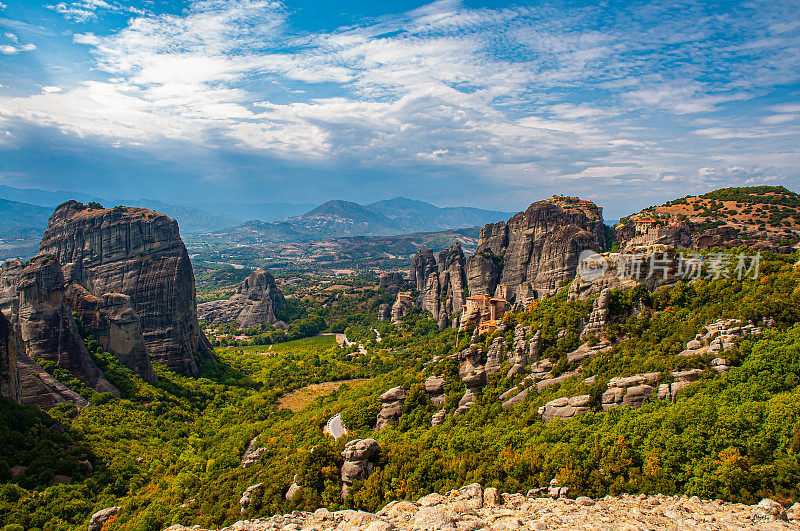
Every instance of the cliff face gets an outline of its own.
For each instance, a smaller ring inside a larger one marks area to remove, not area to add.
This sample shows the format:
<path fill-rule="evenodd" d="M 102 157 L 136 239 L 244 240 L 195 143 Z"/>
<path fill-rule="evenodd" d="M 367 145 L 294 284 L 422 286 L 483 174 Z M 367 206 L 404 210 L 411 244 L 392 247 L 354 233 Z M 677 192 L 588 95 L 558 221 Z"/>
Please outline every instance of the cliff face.
<path fill-rule="evenodd" d="M 54 255 L 62 265 L 66 281 L 79 284 L 95 297 L 102 298 L 105 294 L 116 292 L 126 295 L 139 319 L 143 340 L 151 358 L 184 375 L 196 376 L 198 372 L 195 358 L 212 356 L 211 347 L 198 325 L 193 273 L 187 251 L 180 237 L 177 222 L 163 214 L 140 208 L 91 209 L 75 201 L 70 201 L 59 206 L 51 217 L 40 247 L 40 252 Z"/>
<path fill-rule="evenodd" d="M 6 318 L 4 314 L 0 313 L 0 396 L 4 396 L 17 402 L 21 401 L 18 370 L 17 363 L 17 347 L 15 335 L 11 322 Z"/>
<path fill-rule="evenodd" d="M 93 362 L 80 337 L 69 306 L 65 302 L 63 292 L 63 276 L 57 262 L 50 257 L 38 256 L 27 265 L 16 259 L 7 261 L 0 269 L 0 310 L 10 321 L 15 349 L 20 401 L 24 404 L 34 405 L 47 409 L 70 400 L 80 407 L 89 404 L 84 398 L 69 389 L 49 374 L 29 356 L 36 356 L 53 362 L 98 391 L 107 391 L 118 396 L 118 390 L 107 381 L 100 370 Z"/>
<path fill-rule="evenodd" d="M 236 292 L 230 299 L 221 301 L 211 301 L 198 305 L 198 312 L 199 318 L 209 323 L 220 324 L 234 321 L 238 322 L 241 328 L 248 328 L 262 323 L 275 324 L 283 324 L 275 317 L 275 310 L 285 307 L 286 302 L 282 293 L 275 283 L 274 277 L 265 270 L 257 270 L 252 273 L 243 281 L 239 285 Z"/>
<path fill-rule="evenodd" d="M 587 249 L 602 251 L 604 244 L 602 210 L 590 202 L 569 198 L 555 198 L 534 203 L 524 212 L 520 212 L 507 221 L 487 225 L 482 228 L 476 253 L 467 264 L 467 277 L 470 293 L 493 295 L 497 285 L 507 286 L 506 294 L 509 299 L 520 301 L 530 297 L 551 294 L 561 281 L 574 276 L 580 253 Z"/>
<path fill-rule="evenodd" d="M 65 294 L 70 306 L 80 318 L 82 324 L 98 341 L 105 350 L 112 353 L 127 367 L 139 375 L 146 381 L 154 383 L 157 379 L 147 352 L 138 317 L 128 296 L 121 293 L 107 293 L 100 297 L 95 297 L 80 285 L 73 283 L 67 287 Z"/>
<path fill-rule="evenodd" d="M 119 396 L 118 390 L 108 381 L 92 359 L 80 336 L 70 308 L 64 297 L 64 279 L 58 263 L 52 257 L 39 255 L 20 271 L 18 294 L 18 307 L 16 317 L 19 327 L 20 334 L 27 356 L 31 358 L 40 358 L 53 362 L 99 392 L 109 392 Z"/>
<path fill-rule="evenodd" d="M 418 292 L 417 306 L 424 310 L 429 311 L 442 328 L 447 326 L 449 320 L 452 315 L 461 311 L 465 300 L 464 290 L 466 286 L 465 258 L 461 245 L 457 243 L 439 253 L 437 262 L 431 249 L 420 250 L 414 257 L 412 261 L 411 278 Z"/>

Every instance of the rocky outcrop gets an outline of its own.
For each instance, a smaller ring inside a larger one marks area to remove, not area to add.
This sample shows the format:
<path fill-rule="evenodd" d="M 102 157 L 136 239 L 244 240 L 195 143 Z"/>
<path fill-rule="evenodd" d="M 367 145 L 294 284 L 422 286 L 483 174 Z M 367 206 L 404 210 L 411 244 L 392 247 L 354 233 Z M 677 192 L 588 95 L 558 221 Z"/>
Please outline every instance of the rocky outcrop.
<path fill-rule="evenodd" d="M 545 422 L 556 418 L 567 419 L 576 415 L 585 414 L 589 409 L 590 395 L 577 395 L 579 396 L 557 398 L 548 402 L 537 410 L 539 414 Z"/>
<path fill-rule="evenodd" d="M 517 374 L 521 373 L 527 365 L 531 354 L 531 347 L 534 341 L 538 342 L 536 357 L 538 358 L 540 346 L 540 334 L 538 331 L 534 337 L 530 342 L 526 342 L 526 336 L 530 331 L 530 327 L 517 325 L 514 332 L 514 339 L 510 356 L 510 360 L 512 364 L 507 374 L 507 378 L 510 378 Z"/>
<path fill-rule="evenodd" d="M 691 383 L 698 380 L 702 375 L 704 371 L 701 369 L 688 369 L 690 370 L 678 371 L 674 371 L 671 373 L 674 379 L 674 382 L 660 384 L 658 388 L 658 398 L 662 400 L 667 400 L 674 401 L 679 391 L 687 386 Z"/>
<path fill-rule="evenodd" d="M 641 285 L 650 292 L 664 286 L 672 285 L 682 278 L 689 277 L 694 274 L 689 261 L 685 261 L 682 270 L 679 260 L 679 256 L 673 247 L 661 246 L 652 246 L 644 251 L 635 253 L 585 253 L 579 263 L 574 281 L 570 284 L 569 295 L 571 299 L 587 300 L 600 295 L 603 291 L 616 289 L 625 290 Z"/>
<path fill-rule="evenodd" d="M 375 430 L 381 430 L 387 426 L 391 422 L 399 420 L 402 413 L 403 404 L 406 396 L 406 390 L 402 387 L 395 387 L 382 394 L 380 398 L 382 405 L 381 409 L 378 414 L 376 423 Z"/>
<path fill-rule="evenodd" d="M 128 296 L 121 293 L 107 293 L 99 297 L 93 295 L 80 285 L 73 283 L 66 288 L 65 297 L 70 306 L 80 319 L 82 326 L 95 337 L 103 348 L 114 355 L 127 367 L 150 383 L 154 383 L 157 379 L 147 352 L 141 330 L 140 322 Z"/>
<path fill-rule="evenodd" d="M 107 379 L 94 362 L 85 346 L 64 295 L 64 279 L 59 263 L 50 256 L 40 254 L 26 265 L 12 264 L 2 272 L 9 287 L 16 279 L 17 285 L 15 295 L 10 288 L 4 291 L 5 296 L 12 295 L 11 301 L 4 301 L 4 306 L 10 308 L 10 317 L 19 340 L 18 345 L 25 353 L 20 373 L 21 386 L 32 382 L 30 371 L 37 373 L 44 372 L 38 365 L 29 360 L 40 358 L 54 363 L 99 392 L 109 392 L 119 397 L 119 391 Z M 47 386 L 56 387 L 50 378 L 44 377 Z M 32 389 L 23 389 L 22 394 L 29 397 Z"/>
<path fill-rule="evenodd" d="M 197 306 L 198 318 L 210 324 L 223 324 L 236 321 L 243 330 L 263 323 L 285 327 L 285 324 L 276 318 L 275 311 L 284 307 L 286 303 L 283 294 L 277 286 L 274 277 L 265 270 L 256 270 L 238 285 L 235 293 L 230 299 L 205 302 Z"/>
<path fill-rule="evenodd" d="M 119 207 L 112 209 L 92 208 L 75 201 L 69 201 L 59 206 L 50 218 L 40 246 L 41 253 L 55 256 L 62 267 L 66 281 L 77 283 L 98 298 L 107 293 L 118 292 L 128 296 L 139 320 L 149 357 L 184 375 L 197 376 L 196 357 L 209 357 L 213 355 L 209 344 L 198 324 L 193 270 L 187 252 L 181 239 L 176 221 L 160 213 L 140 208 Z"/>
<path fill-rule="evenodd" d="M 406 282 L 406 280 L 403 274 L 399 272 L 388 272 L 380 274 L 379 278 L 379 289 L 394 295 L 398 293 L 404 289 Z"/>
<path fill-rule="evenodd" d="M 471 295 L 488 295 L 493 296 L 499 284 L 502 272 L 500 265 L 501 259 L 494 254 L 488 249 L 474 254 L 467 259 L 465 268 L 467 281 Z"/>
<path fill-rule="evenodd" d="M 321 507 L 313 512 L 300 512 L 238 522 L 226 529 L 241 531 L 263 531 L 279 529 L 296 529 L 325 531 L 358 529 L 377 531 L 502 530 L 533 529 L 608 530 L 659 529 L 681 530 L 712 529 L 722 531 L 734 531 L 742 529 L 775 530 L 800 530 L 800 503 L 787 510 L 775 500 L 764 499 L 755 506 L 683 496 L 625 494 L 594 499 L 584 496 L 568 500 L 569 488 L 554 480 L 548 486 L 530 490 L 527 495 L 519 493 L 500 493 L 492 487 L 484 489 L 477 483 L 441 494 L 432 492 L 416 501 L 392 501 L 374 514 L 353 510 L 329 511 Z M 175 525 L 164 531 L 206 531 L 199 528 Z"/>
<path fill-rule="evenodd" d="M 392 316 L 392 306 L 386 303 L 384 303 L 379 306 L 378 310 L 377 315 L 379 321 L 389 320 Z"/>
<path fill-rule="evenodd" d="M 301 486 L 298 484 L 299 476 L 298 474 L 294 474 L 293 481 L 288 489 L 285 495 L 285 499 L 290 500 L 295 496 L 295 494 L 301 490 Z"/>
<path fill-rule="evenodd" d="M 459 402 L 459 405 L 453 415 L 460 415 L 466 413 L 476 401 L 480 390 L 487 384 L 487 374 L 484 366 L 479 364 L 481 357 L 480 350 L 473 350 L 469 349 L 471 354 L 468 357 L 460 366 L 459 371 L 459 375 L 466 388 L 466 392 Z"/>
<path fill-rule="evenodd" d="M 443 376 L 429 376 L 425 381 L 425 391 L 432 404 L 437 407 L 443 406 L 446 400 L 445 389 L 445 380 Z"/>
<path fill-rule="evenodd" d="M 355 439 L 347 443 L 341 455 L 345 460 L 341 469 L 342 491 L 342 498 L 346 497 L 348 491 L 356 479 L 367 479 L 372 473 L 381 450 L 377 442 L 373 439 Z"/>
<path fill-rule="evenodd" d="M 25 345 L 22 340 L 19 316 L 19 300 L 18 291 L 21 275 L 25 266 L 21 261 L 14 259 L 5 262 L 0 270 L 0 308 L 3 314 L 3 318 L 9 318 L 11 329 L 9 333 L 9 342 L 12 342 L 15 350 L 15 362 L 8 361 L 7 366 L 16 365 L 17 393 L 10 391 L 14 398 L 18 397 L 22 404 L 34 405 L 47 410 L 61 403 L 70 401 L 81 407 L 88 405 L 88 401 L 62 384 L 48 373 L 37 363 L 32 360 L 25 352 Z M 6 383 L 13 389 L 13 384 L 8 384 L 14 379 L 10 376 Z"/>
<path fill-rule="evenodd" d="M 618 377 L 612 378 L 609 382 L 607 391 L 602 394 L 602 408 L 605 412 L 612 407 L 624 405 L 634 408 L 640 407 L 644 401 L 652 395 L 656 390 L 653 384 L 659 380 L 659 373 L 644 373 L 626 377 Z"/>
<path fill-rule="evenodd" d="M 249 509 L 253 501 L 253 499 L 257 494 L 263 490 L 263 483 L 259 483 L 252 485 L 248 486 L 242 495 L 239 501 L 240 513 L 243 514 Z"/>
<path fill-rule="evenodd" d="M 603 329 L 610 319 L 611 313 L 610 309 L 611 293 L 609 288 L 604 288 L 593 303 L 593 310 L 589 316 L 588 323 L 580 335 L 581 339 L 585 338 L 591 335 L 599 336 L 602 335 Z"/>
<path fill-rule="evenodd" d="M 263 454 L 267 451 L 267 447 L 256 447 L 256 442 L 259 436 L 255 436 L 249 443 L 242 457 L 241 464 L 242 468 L 248 468 L 256 464 Z"/>
<path fill-rule="evenodd" d="M 118 514 L 123 509 L 119 506 L 114 506 L 98 511 L 92 515 L 88 527 L 88 531 L 101 531 L 105 523 L 107 523 L 110 519 Z"/>
<path fill-rule="evenodd" d="M 469 290 L 471 294 L 487 293 L 491 295 L 494 274 L 490 263 L 502 264 L 499 284 L 505 286 L 506 298 L 524 304 L 529 299 L 553 293 L 561 281 L 574 276 L 581 252 L 587 250 L 602 251 L 604 244 L 602 210 L 591 202 L 568 198 L 555 198 L 533 203 L 525 212 L 520 212 L 507 221 L 484 226 L 481 230 L 476 256 L 482 256 L 471 261 L 468 270 Z"/>
<path fill-rule="evenodd" d="M 414 307 L 414 302 L 412 296 L 406 293 L 398 293 L 397 298 L 391 309 L 391 316 L 392 322 L 395 326 L 399 326 L 403 317 L 405 317 Z"/>
<path fill-rule="evenodd" d="M 17 346 L 16 337 L 11 323 L 4 314 L 0 313 L 0 395 L 10 399 L 16 402 L 21 402 L 21 398 L 19 382 L 19 376 L 17 362 Z"/>
<path fill-rule="evenodd" d="M 420 250 L 413 258 L 411 269 L 411 277 L 415 284 L 418 294 L 416 302 L 416 306 L 431 313 L 441 328 L 448 326 L 451 316 L 462 311 L 465 300 L 466 277 L 465 268 L 466 261 L 460 244 L 456 243 L 449 248 L 440 252 L 436 261 L 431 249 Z"/>
<path fill-rule="evenodd" d="M 487 354 L 487 360 L 484 367 L 487 375 L 491 375 L 497 373 L 506 356 L 507 345 L 504 336 L 498 336 L 493 340 L 488 349 Z"/>

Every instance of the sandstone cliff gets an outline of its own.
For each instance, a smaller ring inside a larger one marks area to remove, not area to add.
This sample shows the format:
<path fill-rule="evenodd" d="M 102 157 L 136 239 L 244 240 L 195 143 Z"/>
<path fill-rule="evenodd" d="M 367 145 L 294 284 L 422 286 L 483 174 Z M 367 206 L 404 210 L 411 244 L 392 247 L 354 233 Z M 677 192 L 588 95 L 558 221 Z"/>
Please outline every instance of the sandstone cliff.
<path fill-rule="evenodd" d="M 176 221 L 160 213 L 140 208 L 117 207 L 113 209 L 91 208 L 75 201 L 69 201 L 59 206 L 51 217 L 40 247 L 42 253 L 54 255 L 62 265 L 66 281 L 79 284 L 99 299 L 108 293 L 117 292 L 128 296 L 139 320 L 143 338 L 150 358 L 181 374 L 196 376 L 198 372 L 195 358 L 212 356 L 211 347 L 198 325 L 193 273 L 187 251 L 181 239 Z"/>
<path fill-rule="evenodd" d="M 34 359 L 40 358 L 54 363 L 99 392 L 109 392 L 119 396 L 118 390 L 108 381 L 92 359 L 79 333 L 70 308 L 64 296 L 64 280 L 59 264 L 51 256 L 39 255 L 20 271 L 16 314 L 12 318 L 17 321 L 21 338 L 27 356 Z"/>
<path fill-rule="evenodd" d="M 466 275 L 465 268 L 466 260 L 462 249 L 459 243 L 455 243 L 449 249 L 443 250 L 438 254 L 438 262 L 434 257 L 432 249 L 422 249 L 413 257 L 410 277 L 418 290 L 417 306 L 426 311 L 430 312 L 441 328 L 447 326 L 451 317 L 455 314 L 461 312 L 465 301 Z"/>
<path fill-rule="evenodd" d="M 248 328 L 263 323 L 284 325 L 275 317 L 275 310 L 282 308 L 286 305 L 284 296 L 275 283 L 274 277 L 266 271 L 258 270 L 253 272 L 243 281 L 238 285 L 236 293 L 229 299 L 198 304 L 198 317 L 208 323 L 221 324 L 236 321 L 242 329 Z"/>
<path fill-rule="evenodd" d="M 127 367 L 150 383 L 154 383 L 157 379 L 147 352 L 141 330 L 139 319 L 128 296 L 121 293 L 107 293 L 97 298 L 80 285 L 72 282 L 68 287 L 65 294 L 70 306 L 80 318 L 82 324 L 98 341 L 105 350 L 112 353 Z"/>
<path fill-rule="evenodd" d="M 19 382 L 19 377 L 17 363 L 17 347 L 15 335 L 11 322 L 6 318 L 4 314 L 0 313 L 0 395 L 11 399 L 17 402 L 21 401 Z"/>
<path fill-rule="evenodd" d="M 561 281 L 574 276 L 581 252 L 588 249 L 600 251 L 604 246 L 602 209 L 590 202 L 566 197 L 559 197 L 534 203 L 524 212 L 520 212 L 507 221 L 484 226 L 481 230 L 480 239 L 476 253 L 467 261 L 466 274 L 470 295 L 486 294 L 493 295 L 497 285 L 504 285 L 506 298 L 520 302 L 530 298 L 547 295 L 553 292 Z"/>

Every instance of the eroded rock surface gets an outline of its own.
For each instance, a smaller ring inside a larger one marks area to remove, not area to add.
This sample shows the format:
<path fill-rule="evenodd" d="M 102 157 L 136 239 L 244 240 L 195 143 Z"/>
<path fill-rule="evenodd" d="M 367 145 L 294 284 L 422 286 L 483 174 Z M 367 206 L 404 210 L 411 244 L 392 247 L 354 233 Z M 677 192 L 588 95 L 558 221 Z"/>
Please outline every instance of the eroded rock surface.
<path fill-rule="evenodd" d="M 12 301 L 11 317 L 25 353 L 25 371 L 38 369 L 26 362 L 30 359 L 40 358 L 54 363 L 99 392 L 109 392 L 119 397 L 119 391 L 108 380 L 92 359 L 79 333 L 70 308 L 64 296 L 64 278 L 59 263 L 50 256 L 40 254 L 31 260 L 29 264 L 14 272 L 18 280 L 16 296 Z M 23 394 L 30 395 L 30 390 L 23 390 Z M 29 374 L 25 374 L 24 380 L 28 381 Z"/>
<path fill-rule="evenodd" d="M 0 395 L 10 399 L 16 402 L 21 402 L 21 399 L 17 361 L 17 344 L 15 334 L 11 323 L 4 314 L 0 313 Z"/>
<path fill-rule="evenodd" d="M 382 403 L 381 409 L 378 414 L 376 423 L 375 430 L 381 430 L 387 426 L 391 422 L 396 421 L 401 417 L 403 405 L 406 395 L 406 389 L 402 387 L 395 387 L 387 391 L 381 395 L 380 399 Z"/>
<path fill-rule="evenodd" d="M 55 256 L 61 265 L 67 282 L 75 282 L 97 297 L 116 291 L 128 296 L 139 319 L 144 341 L 150 358 L 183 375 L 198 376 L 195 358 L 213 356 L 210 345 L 199 327 L 197 316 L 194 277 L 188 254 L 180 236 L 177 222 L 164 215 L 147 209 L 122 207 L 111 209 L 91 208 L 75 201 L 68 201 L 58 207 L 50 218 L 40 246 L 41 253 Z"/>
<path fill-rule="evenodd" d="M 277 286 L 274 278 L 269 272 L 262 270 L 256 270 L 238 285 L 235 294 L 226 300 L 211 301 L 199 304 L 197 310 L 199 319 L 212 324 L 222 324 L 236 321 L 243 330 L 263 323 L 273 325 L 286 326 L 275 315 L 275 311 L 284 307 L 286 303 L 283 294 Z"/>
<path fill-rule="evenodd" d="M 99 297 L 93 295 L 80 285 L 73 283 L 66 288 L 65 297 L 70 306 L 80 319 L 82 324 L 98 341 L 105 350 L 113 354 L 127 367 L 150 383 L 154 383 L 157 379 L 147 352 L 138 317 L 128 296 L 117 292 L 107 293 Z"/>
<path fill-rule="evenodd" d="M 492 263 L 496 263 L 501 272 L 498 284 L 506 287 L 507 298 L 523 304 L 529 299 L 553 293 L 561 281 L 574 276 L 581 252 L 588 249 L 601 251 L 604 245 L 602 217 L 602 210 L 591 202 L 568 198 L 554 198 L 534 203 L 524 212 L 520 212 L 507 221 L 484 226 L 481 230 L 476 256 L 470 263 L 468 278 L 470 294 L 493 294 L 495 278 Z"/>
<path fill-rule="evenodd" d="M 773 500 L 765 499 L 756 505 L 746 505 L 682 496 L 652 495 L 625 495 L 595 499 L 583 496 L 573 499 L 566 498 L 570 490 L 554 481 L 550 486 L 532 490 L 530 495 L 501 493 L 493 488 L 482 489 L 480 485 L 474 484 L 442 494 L 431 493 L 415 501 L 392 501 L 375 513 L 350 510 L 331 512 L 323 508 L 310 512 L 299 512 L 238 522 L 225 529 L 229 531 L 263 531 L 285 529 L 325 531 L 359 529 L 368 531 L 509 530 L 544 530 L 549 529 L 614 531 L 619 530 L 649 529 L 737 531 L 741 529 L 768 530 L 800 530 L 800 511 L 793 509 L 789 511 Z M 205 531 L 175 524 L 165 531 Z"/>
<path fill-rule="evenodd" d="M 347 443 L 341 455 L 345 460 L 341 469 L 342 491 L 342 497 L 346 496 L 349 489 L 356 479 L 366 479 L 371 475 L 381 450 L 377 442 L 373 439 L 355 439 Z"/>

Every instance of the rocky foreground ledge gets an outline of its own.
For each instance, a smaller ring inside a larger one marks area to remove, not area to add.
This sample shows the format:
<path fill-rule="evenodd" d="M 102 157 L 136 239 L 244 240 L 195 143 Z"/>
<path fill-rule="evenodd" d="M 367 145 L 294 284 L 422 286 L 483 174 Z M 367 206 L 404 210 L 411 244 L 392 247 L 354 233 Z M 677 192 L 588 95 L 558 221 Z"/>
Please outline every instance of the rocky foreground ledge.
<path fill-rule="evenodd" d="M 773 500 L 765 499 L 755 506 L 700 499 L 695 497 L 656 495 L 625 495 L 594 500 L 587 497 L 553 499 L 532 497 L 519 494 L 501 494 L 494 488 L 483 489 L 476 483 L 442 495 L 434 493 L 421 498 L 418 502 L 393 501 L 376 513 L 347 510 L 332 512 L 322 508 L 312 513 L 296 511 L 290 514 L 237 522 L 221 531 L 311 530 L 321 531 L 362 529 L 368 531 L 412 530 L 417 531 L 452 530 L 465 531 L 488 530 L 534 530 L 557 529 L 626 530 L 682 529 L 723 530 L 756 529 L 767 530 L 800 529 L 800 502 L 787 510 Z M 199 527 L 189 528 L 176 524 L 165 531 L 198 531 Z"/>

